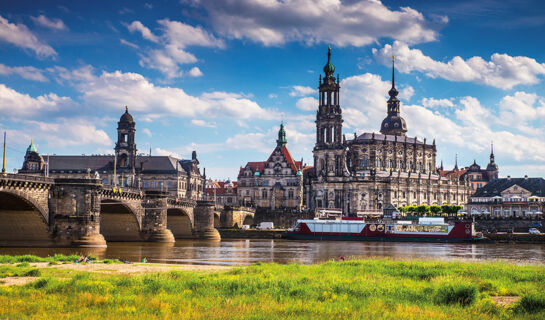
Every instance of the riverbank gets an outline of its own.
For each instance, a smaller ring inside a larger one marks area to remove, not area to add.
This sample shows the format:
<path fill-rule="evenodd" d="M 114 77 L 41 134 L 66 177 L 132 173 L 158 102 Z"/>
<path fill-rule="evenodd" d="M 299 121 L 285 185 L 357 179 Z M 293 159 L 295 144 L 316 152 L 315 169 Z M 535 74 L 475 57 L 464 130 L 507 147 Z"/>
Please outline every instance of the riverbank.
<path fill-rule="evenodd" d="M 106 271 L 76 270 L 74 264 L 60 265 L 5 264 L 0 266 L 0 278 L 7 274 L 34 277 L 32 281 L 26 284 L 0 287 L 0 318 L 64 319 L 73 318 L 84 319 L 97 318 L 120 319 L 126 318 L 141 319 L 171 318 L 188 319 L 363 319 L 544 319 L 545 313 L 545 267 L 541 265 L 519 265 L 502 262 L 478 263 L 379 259 L 332 261 L 315 265 L 287 264 L 256 264 L 246 267 L 225 268 L 219 271 L 183 271 L 167 269 L 159 272 L 121 273 L 112 269 L 116 264 L 101 264 Z"/>

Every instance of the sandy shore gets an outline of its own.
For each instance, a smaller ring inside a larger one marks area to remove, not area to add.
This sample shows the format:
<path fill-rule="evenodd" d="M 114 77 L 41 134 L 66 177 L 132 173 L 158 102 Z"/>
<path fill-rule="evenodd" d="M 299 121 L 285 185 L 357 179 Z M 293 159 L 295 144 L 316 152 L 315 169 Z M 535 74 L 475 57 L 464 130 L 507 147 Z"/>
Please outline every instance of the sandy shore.
<path fill-rule="evenodd" d="M 195 271 L 210 272 L 223 271 L 232 268 L 228 266 L 196 265 L 180 265 L 174 264 L 170 265 L 166 264 L 144 263 L 115 263 L 111 264 L 95 263 L 72 263 L 49 265 L 49 263 L 44 262 L 42 263 L 30 263 L 31 266 L 43 269 L 50 268 L 63 269 L 67 269 L 81 271 L 108 273 L 146 273 L 153 272 L 176 271 Z"/>

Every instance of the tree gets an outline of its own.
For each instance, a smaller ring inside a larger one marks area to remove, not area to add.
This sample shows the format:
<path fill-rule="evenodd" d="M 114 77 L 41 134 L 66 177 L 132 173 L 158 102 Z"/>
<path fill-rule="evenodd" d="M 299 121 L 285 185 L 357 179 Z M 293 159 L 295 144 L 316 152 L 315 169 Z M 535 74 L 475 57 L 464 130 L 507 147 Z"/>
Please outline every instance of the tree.
<path fill-rule="evenodd" d="M 441 211 L 441 206 L 436 205 L 432 205 L 431 207 L 430 205 L 430 210 L 434 215 L 438 215 Z"/>
<path fill-rule="evenodd" d="M 422 214 L 428 213 L 429 211 L 429 206 L 427 205 L 420 205 L 415 208 L 417 213 Z"/>

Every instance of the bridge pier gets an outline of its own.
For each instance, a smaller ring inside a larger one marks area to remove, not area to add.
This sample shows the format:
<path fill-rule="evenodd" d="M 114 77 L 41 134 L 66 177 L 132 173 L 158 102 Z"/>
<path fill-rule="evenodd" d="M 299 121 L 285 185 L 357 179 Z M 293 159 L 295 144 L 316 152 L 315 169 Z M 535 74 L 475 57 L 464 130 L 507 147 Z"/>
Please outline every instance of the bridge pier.
<path fill-rule="evenodd" d="M 106 242 L 104 238 L 100 233 L 100 197 L 99 192 L 101 188 L 100 180 L 94 179 L 75 179 L 57 178 L 54 183 L 49 201 L 50 228 L 56 243 L 62 246 L 85 247 L 106 247 Z"/>
<path fill-rule="evenodd" d="M 142 238 L 146 241 L 169 243 L 175 242 L 174 234 L 167 228 L 167 199 L 168 193 L 160 191 L 146 191 L 142 205 L 145 210 L 144 216 L 142 220 Z"/>
<path fill-rule="evenodd" d="M 215 205 L 213 201 L 197 200 L 197 205 L 194 209 L 194 236 L 199 239 L 214 240 L 221 240 L 221 237 L 219 233 L 214 227 L 214 217 Z"/>

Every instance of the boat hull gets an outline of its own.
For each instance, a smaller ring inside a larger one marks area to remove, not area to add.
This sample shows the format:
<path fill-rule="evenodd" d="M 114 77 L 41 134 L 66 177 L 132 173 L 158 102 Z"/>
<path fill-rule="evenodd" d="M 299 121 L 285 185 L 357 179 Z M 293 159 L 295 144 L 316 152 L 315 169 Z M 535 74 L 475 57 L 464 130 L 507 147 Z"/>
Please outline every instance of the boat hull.
<path fill-rule="evenodd" d="M 286 232 L 286 239 L 299 240 L 313 240 L 336 241 L 364 241 L 387 242 L 422 242 L 445 243 L 475 243 L 484 241 L 484 238 L 469 238 L 425 237 L 413 237 L 415 236 L 407 237 L 385 236 L 371 236 L 349 235 L 331 235 L 327 234 L 323 235 L 317 234 L 307 234 L 292 232 Z"/>

